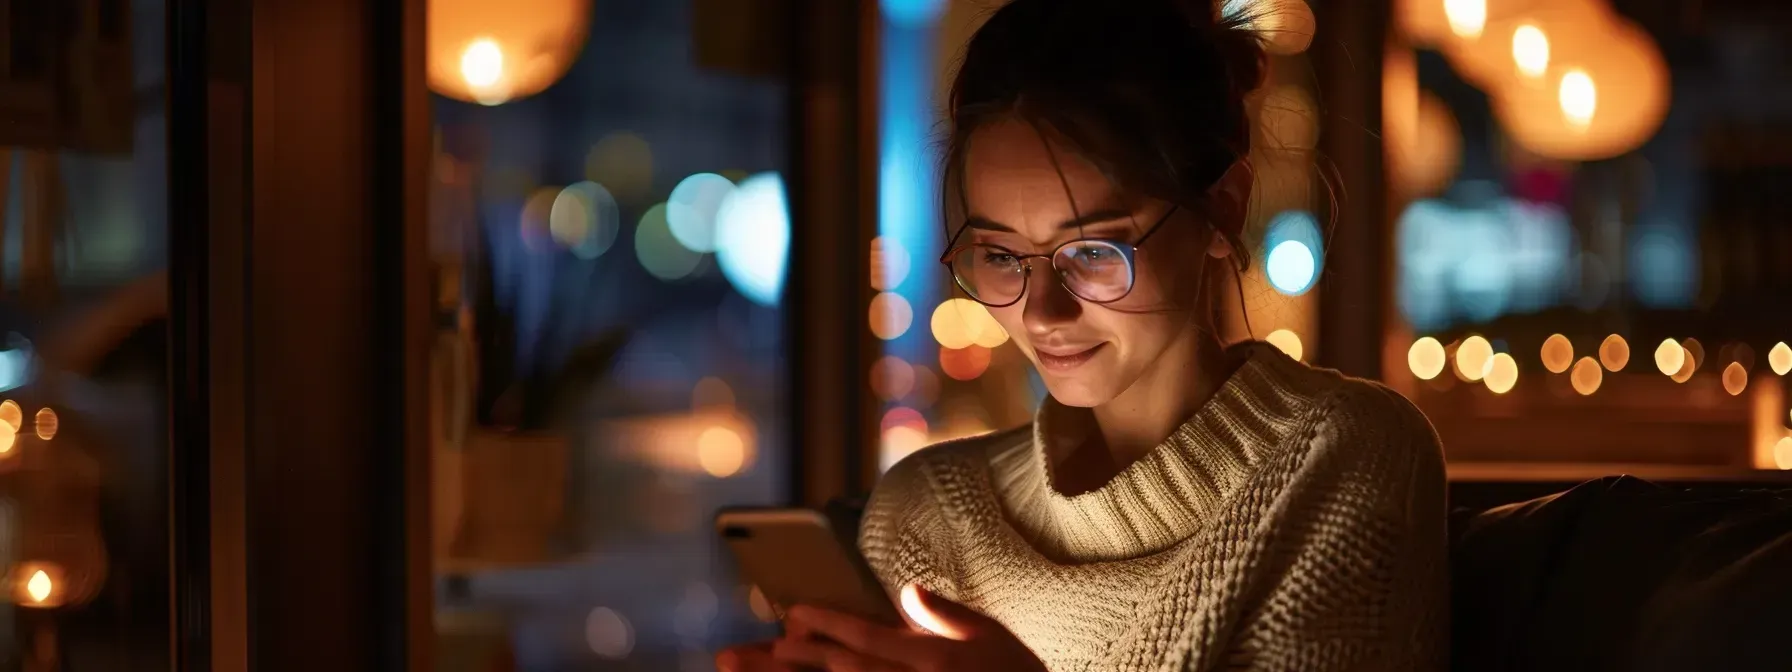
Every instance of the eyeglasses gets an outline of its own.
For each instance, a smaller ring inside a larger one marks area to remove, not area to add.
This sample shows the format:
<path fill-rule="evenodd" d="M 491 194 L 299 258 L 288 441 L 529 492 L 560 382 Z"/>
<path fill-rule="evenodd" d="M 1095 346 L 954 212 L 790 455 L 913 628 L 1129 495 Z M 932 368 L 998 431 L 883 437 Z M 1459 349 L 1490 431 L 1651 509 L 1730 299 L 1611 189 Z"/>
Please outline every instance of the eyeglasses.
<path fill-rule="evenodd" d="M 1035 259 L 1046 259 L 1062 285 L 1077 298 L 1094 303 L 1111 303 L 1126 297 L 1134 286 L 1136 252 L 1178 209 L 1173 206 L 1133 243 L 1099 239 L 1082 239 L 1065 242 L 1049 254 L 1023 255 L 991 244 L 971 244 L 950 248 L 940 260 L 950 268 L 956 282 L 972 299 L 990 307 L 1005 307 L 1018 302 L 1025 292 Z"/>

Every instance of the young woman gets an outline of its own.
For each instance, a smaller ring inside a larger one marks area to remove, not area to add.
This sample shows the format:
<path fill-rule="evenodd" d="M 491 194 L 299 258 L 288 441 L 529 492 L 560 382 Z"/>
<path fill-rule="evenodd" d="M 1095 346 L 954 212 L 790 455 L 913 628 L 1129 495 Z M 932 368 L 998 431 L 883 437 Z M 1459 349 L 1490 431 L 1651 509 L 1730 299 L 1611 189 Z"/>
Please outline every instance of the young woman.
<path fill-rule="evenodd" d="M 1202 0 L 1014 0 L 994 13 L 968 45 L 949 103 L 951 133 L 944 172 L 952 242 L 943 258 L 963 292 L 985 305 L 1035 365 L 1050 393 L 1031 426 L 925 449 L 894 467 L 878 485 L 862 523 L 860 549 L 916 627 L 891 629 L 820 609 L 794 607 L 776 644 L 728 650 L 718 660 L 724 670 L 1291 670 L 1441 670 L 1446 663 L 1448 596 L 1443 467 L 1439 444 L 1427 420 L 1402 397 L 1376 384 L 1308 367 L 1259 342 L 1225 346 L 1215 335 L 1213 297 L 1248 259 L 1241 233 L 1252 184 L 1245 96 L 1259 85 L 1265 61 L 1258 38 Z"/>

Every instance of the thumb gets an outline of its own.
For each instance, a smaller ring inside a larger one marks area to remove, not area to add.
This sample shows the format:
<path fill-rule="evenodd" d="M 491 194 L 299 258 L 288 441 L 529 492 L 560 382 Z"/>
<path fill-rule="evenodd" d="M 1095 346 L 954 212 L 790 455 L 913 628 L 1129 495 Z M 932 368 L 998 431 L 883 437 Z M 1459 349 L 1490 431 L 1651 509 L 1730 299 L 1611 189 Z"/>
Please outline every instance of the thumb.
<path fill-rule="evenodd" d="M 955 640 L 966 640 L 988 629 L 992 620 L 970 608 L 927 590 L 915 583 L 905 585 L 901 592 L 901 601 L 903 610 L 915 624 L 932 633 Z"/>

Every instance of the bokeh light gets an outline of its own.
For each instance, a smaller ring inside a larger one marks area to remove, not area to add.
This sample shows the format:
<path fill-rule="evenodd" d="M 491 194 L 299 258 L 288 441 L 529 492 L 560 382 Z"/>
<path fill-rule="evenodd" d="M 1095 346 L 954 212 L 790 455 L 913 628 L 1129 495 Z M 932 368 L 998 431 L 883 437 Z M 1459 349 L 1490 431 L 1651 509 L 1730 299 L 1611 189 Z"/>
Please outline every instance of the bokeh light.
<path fill-rule="evenodd" d="M 13 455 L 12 450 L 16 444 L 17 436 L 15 432 L 0 426 L 0 457 L 10 457 Z"/>
<path fill-rule="evenodd" d="M 1706 352 L 1701 342 L 1694 338 L 1689 338 L 1679 342 L 1686 356 L 1691 363 L 1690 366 L 1694 370 L 1701 368 L 1706 359 Z"/>
<path fill-rule="evenodd" d="M 1772 371 L 1777 375 L 1784 376 L 1792 372 L 1792 347 L 1785 342 L 1779 342 L 1771 349 L 1768 355 L 1768 363 Z"/>
<path fill-rule="evenodd" d="M 1007 333 L 982 304 L 963 298 L 952 298 L 941 303 L 934 311 L 930 320 L 930 327 L 936 341 L 943 347 L 954 349 L 963 349 L 975 345 L 991 348 L 998 347 L 1009 339 Z"/>
<path fill-rule="evenodd" d="M 1536 25 L 1525 23 L 1514 30 L 1511 43 L 1513 59 L 1519 73 L 1525 77 L 1536 78 L 1543 76 L 1548 68 L 1550 57 L 1550 43 L 1547 34 Z"/>
<path fill-rule="evenodd" d="M 1627 341 L 1619 335 L 1612 334 L 1603 341 L 1599 350 L 1600 361 L 1607 370 L 1614 372 L 1621 371 L 1628 363 L 1630 356 L 1630 351 Z"/>
<path fill-rule="evenodd" d="M 599 257 L 611 248 L 618 234 L 621 224 L 620 210 L 613 196 L 602 186 L 594 182 L 583 181 L 567 186 L 557 194 L 551 206 L 549 217 L 549 229 L 554 240 L 580 258 L 591 259 Z"/>
<path fill-rule="evenodd" d="M 1638 148 L 1658 131 L 1666 116 L 1671 96 L 1670 73 L 1658 46 L 1647 31 L 1624 19 L 1611 19 L 1606 27 L 1582 39 L 1554 41 L 1545 86 L 1505 86 L 1494 97 L 1496 115 L 1512 140 L 1538 155 L 1566 161 L 1590 161 L 1614 157 Z"/>
<path fill-rule="evenodd" d="M 1323 243 L 1317 221 L 1311 213 L 1300 210 L 1282 211 L 1271 219 L 1267 226 L 1263 244 L 1267 252 L 1264 260 L 1265 274 L 1272 287 L 1282 294 L 1298 297 L 1313 288 L 1322 266 Z"/>
<path fill-rule="evenodd" d="M 1568 370 L 1574 362 L 1574 351 L 1571 341 L 1565 336 L 1558 333 L 1550 336 L 1543 344 L 1541 350 L 1541 361 L 1548 371 L 1559 374 Z"/>
<path fill-rule="evenodd" d="M 1484 30 L 1487 18 L 1487 9 L 1486 0 L 1443 0 L 1445 14 L 1452 32 L 1458 37 L 1466 39 L 1478 38 Z"/>
<path fill-rule="evenodd" d="M 588 613 L 585 624 L 585 638 L 587 645 L 593 653 L 602 658 L 616 660 L 627 658 L 634 649 L 635 637 L 633 626 L 621 614 L 607 607 L 596 607 Z"/>
<path fill-rule="evenodd" d="M 1594 361 L 1592 357 L 1584 357 L 1577 361 L 1570 373 L 1570 381 L 1576 392 L 1584 396 L 1593 394 L 1599 389 L 1603 378 L 1603 371 L 1599 363 Z"/>
<path fill-rule="evenodd" d="M 442 95 L 462 101 L 493 105 L 535 94 L 551 85 L 571 67 L 583 45 L 590 20 L 587 0 L 511 0 L 498 7 L 481 0 L 430 0 L 426 23 L 426 80 L 430 89 Z"/>
<path fill-rule="evenodd" d="M 667 216 L 668 224 L 674 238 L 688 249 L 698 252 L 714 252 L 718 214 L 723 202 L 735 189 L 735 183 L 715 173 L 697 173 L 685 178 L 675 186 L 667 200 Z"/>
<path fill-rule="evenodd" d="M 1298 334 L 1288 329 L 1277 329 L 1268 334 L 1263 340 L 1285 353 L 1290 357 L 1300 361 L 1304 355 L 1304 346 Z"/>
<path fill-rule="evenodd" d="M 928 442 L 928 437 L 924 432 L 908 426 L 897 426 L 881 432 L 880 469 L 886 471 L 901 460 L 924 448 Z"/>
<path fill-rule="evenodd" d="M 1776 465 L 1780 470 L 1792 470 L 1792 437 L 1783 437 L 1776 444 L 1773 452 Z"/>
<path fill-rule="evenodd" d="M 947 0 L 880 0 L 880 5 L 883 16 L 890 23 L 900 27 L 912 29 L 925 27 L 936 21 L 944 11 Z"/>
<path fill-rule="evenodd" d="M 1597 110 L 1598 97 L 1596 85 L 1588 73 L 1581 69 L 1573 69 L 1564 74 L 1559 85 L 1558 98 L 1560 108 L 1565 118 L 1572 127 L 1583 128 L 1590 124 Z"/>
<path fill-rule="evenodd" d="M 1687 358 L 1686 352 L 1679 342 L 1672 339 L 1666 339 L 1659 345 L 1654 354 L 1654 359 L 1659 371 L 1665 375 L 1674 376 L 1685 366 Z"/>
<path fill-rule="evenodd" d="M 547 252 L 553 249 L 550 228 L 553 208 L 563 189 L 552 187 L 540 187 L 531 192 L 525 202 L 519 218 L 519 235 L 526 248 L 535 252 Z"/>
<path fill-rule="evenodd" d="M 698 437 L 698 464 L 713 477 L 722 478 L 733 476 L 748 466 L 750 459 L 748 447 L 739 433 L 727 427 L 715 426 L 704 430 Z"/>
<path fill-rule="evenodd" d="M 1748 384 L 1748 371 L 1739 362 L 1731 362 L 1724 370 L 1722 374 L 1722 383 L 1726 391 L 1733 396 L 1738 396 L 1745 390 Z"/>
<path fill-rule="evenodd" d="M 991 349 L 976 344 L 972 344 L 964 348 L 956 348 L 943 347 L 939 348 L 940 370 L 947 376 L 959 381 L 969 381 L 981 376 L 989 367 L 992 357 Z"/>
<path fill-rule="evenodd" d="M 907 300 L 900 295 L 890 292 L 881 292 L 872 299 L 869 310 L 870 329 L 875 336 L 883 340 L 894 340 L 907 332 L 913 321 L 913 309 Z"/>
<path fill-rule="evenodd" d="M 880 291 L 892 291 L 905 280 L 910 270 L 911 260 L 909 254 L 899 241 L 893 238 L 881 236 L 873 239 L 870 249 L 871 283 L 872 287 Z"/>
<path fill-rule="evenodd" d="M 1519 375 L 1516 361 L 1509 353 L 1497 353 L 1492 357 L 1488 371 L 1484 379 L 1487 388 L 1496 394 L 1504 394 L 1515 388 Z"/>
<path fill-rule="evenodd" d="M 660 279 L 670 281 L 685 278 L 695 270 L 703 256 L 686 248 L 673 237 L 667 224 L 665 203 L 653 205 L 644 213 L 637 226 L 634 242 L 638 260 L 649 273 Z"/>
<path fill-rule="evenodd" d="M 19 404 L 15 401 L 9 399 L 0 402 L 0 423 L 4 423 L 10 427 L 12 431 L 16 432 L 23 428 L 23 418 L 22 409 Z"/>
<path fill-rule="evenodd" d="M 34 422 L 35 432 L 38 438 L 45 440 L 52 440 L 59 430 L 59 417 L 53 409 L 46 407 L 39 410 L 35 415 Z"/>
<path fill-rule="evenodd" d="M 892 355 L 886 355 L 875 362 L 870 373 L 870 383 L 874 393 L 884 400 L 893 401 L 906 397 L 913 391 L 916 381 L 914 370 L 905 360 Z"/>
<path fill-rule="evenodd" d="M 654 157 L 649 143 L 639 135 L 627 132 L 619 132 L 603 136 L 586 154 L 585 173 L 587 179 L 606 186 L 618 200 L 631 203 L 646 202 L 652 195 Z"/>
<path fill-rule="evenodd" d="M 1417 339 L 1409 349 L 1408 356 L 1409 367 L 1413 374 L 1419 378 L 1429 380 L 1436 378 L 1448 364 L 1446 350 L 1437 339 L 1428 336 Z"/>
<path fill-rule="evenodd" d="M 1320 130 L 1319 117 L 1310 96 L 1304 86 L 1289 84 L 1274 87 L 1263 93 L 1259 99 L 1261 105 L 1257 127 L 1262 136 L 1265 149 L 1294 152 L 1303 152 L 1317 148 Z"/>
<path fill-rule="evenodd" d="M 925 435 L 929 430 L 929 426 L 923 414 L 912 408 L 899 406 L 890 409 L 883 415 L 880 421 L 880 432 L 884 432 L 897 427 L 909 427 Z"/>
<path fill-rule="evenodd" d="M 1478 335 L 1466 338 L 1457 349 L 1455 362 L 1457 374 L 1465 381 L 1473 382 L 1481 380 L 1488 372 L 1494 352 L 1490 342 Z"/>
<path fill-rule="evenodd" d="M 741 294 L 762 305 L 776 306 L 781 296 L 786 273 L 791 231 L 785 187 L 778 173 L 768 172 L 749 177 L 723 200 L 717 215 L 716 254 L 724 275 Z"/>
<path fill-rule="evenodd" d="M 920 408 L 927 408 L 938 401 L 941 384 L 939 377 L 932 368 L 924 365 L 911 366 L 915 380 L 912 398 L 914 405 Z"/>

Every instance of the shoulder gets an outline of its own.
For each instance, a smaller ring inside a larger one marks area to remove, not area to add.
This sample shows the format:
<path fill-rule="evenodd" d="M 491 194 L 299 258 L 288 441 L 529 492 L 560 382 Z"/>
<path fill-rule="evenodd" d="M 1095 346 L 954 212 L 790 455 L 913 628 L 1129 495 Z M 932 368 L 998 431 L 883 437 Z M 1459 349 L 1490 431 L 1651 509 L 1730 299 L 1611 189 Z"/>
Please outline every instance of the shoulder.
<path fill-rule="evenodd" d="M 1446 475 L 1441 443 L 1428 419 L 1410 400 L 1378 382 L 1343 377 L 1337 386 L 1324 397 L 1318 405 L 1304 445 L 1307 452 L 1303 460 L 1306 474 L 1329 483 L 1327 489 L 1371 499 L 1389 513 L 1406 513 L 1443 508 Z"/>
<path fill-rule="evenodd" d="M 934 502 L 946 491 L 977 486 L 975 475 L 994 459 L 1030 442 L 1033 427 L 1030 423 L 1016 428 L 942 442 L 919 450 L 903 458 L 889 468 L 879 480 L 872 494 L 872 504 L 912 503 L 916 500 Z"/>

